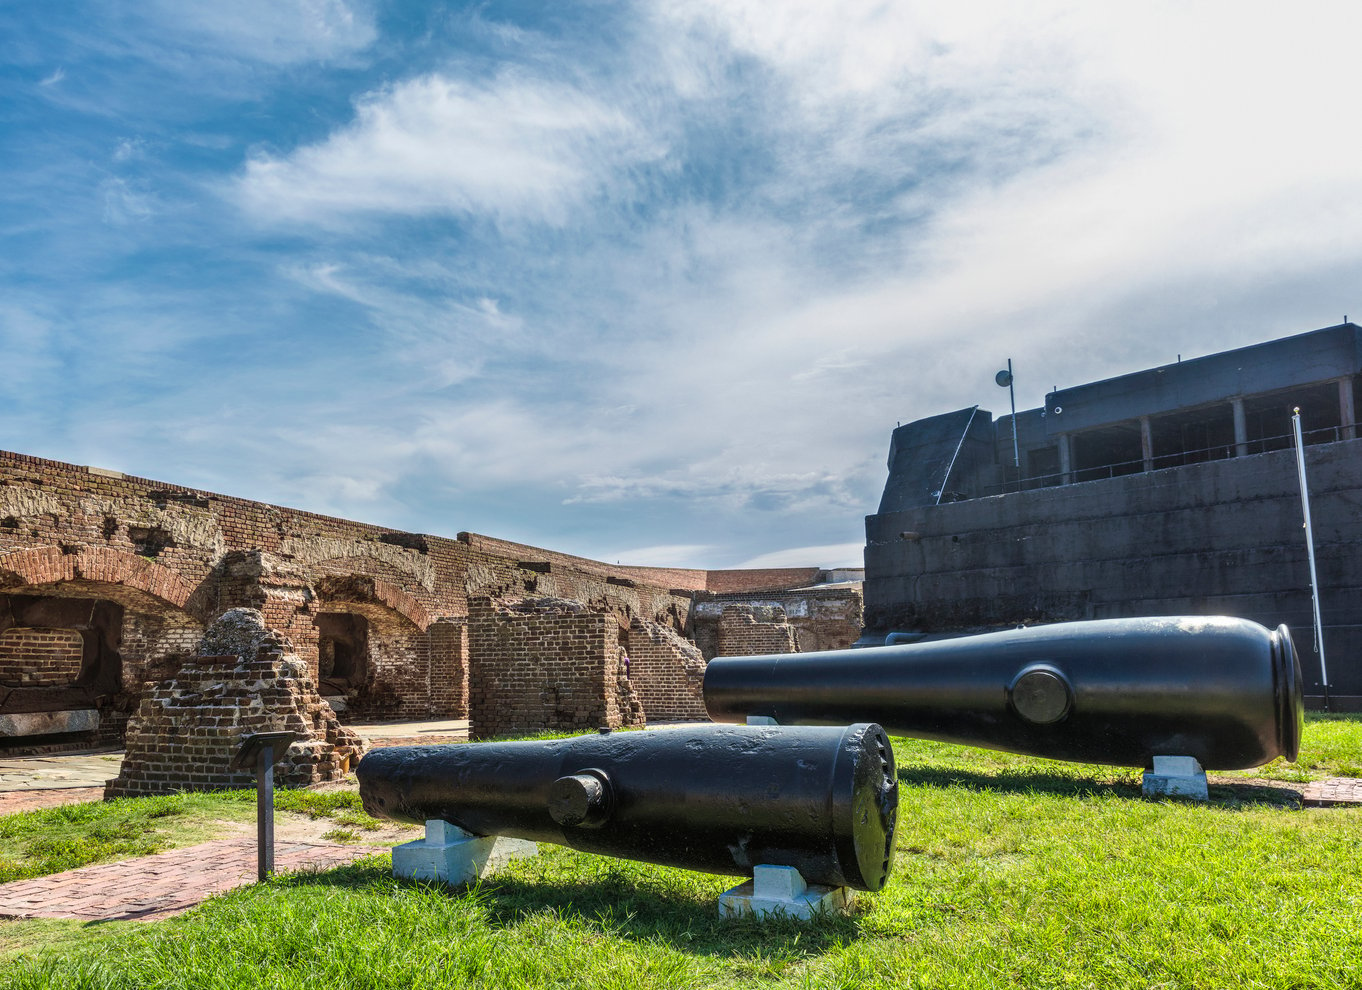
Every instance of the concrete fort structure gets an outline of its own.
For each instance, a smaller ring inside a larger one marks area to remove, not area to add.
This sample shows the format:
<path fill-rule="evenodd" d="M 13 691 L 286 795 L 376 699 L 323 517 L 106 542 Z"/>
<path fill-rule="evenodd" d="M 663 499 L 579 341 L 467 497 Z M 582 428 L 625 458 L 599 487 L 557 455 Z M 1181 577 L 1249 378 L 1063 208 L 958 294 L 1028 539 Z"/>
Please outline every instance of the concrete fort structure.
<path fill-rule="evenodd" d="M 706 661 L 717 652 L 767 652 L 849 645 L 860 632 L 859 575 L 805 568 L 714 571 L 617 566 L 465 532 L 452 539 L 405 532 L 9 452 L 0 452 L 0 752 L 56 744 L 119 744 L 144 699 L 155 704 L 136 729 L 147 748 L 172 735 L 185 695 L 223 689 L 216 671 L 262 664 L 281 677 L 296 668 L 310 683 L 293 705 L 328 738 L 338 736 L 328 713 L 315 711 L 319 697 L 345 721 L 385 719 L 469 718 L 473 736 L 705 718 L 700 687 Z M 233 609 L 258 613 L 274 645 L 259 658 L 244 648 L 236 659 L 204 642 L 206 630 Z"/>
<path fill-rule="evenodd" d="M 997 418 L 977 406 L 920 420 L 895 429 L 889 455 L 889 474 L 878 512 L 866 519 L 865 644 L 893 633 L 902 641 L 1050 622 L 1149 615 L 1222 614 L 1292 627 L 1299 647 L 1308 702 L 1318 706 L 1325 692 L 1319 652 L 1315 652 L 1309 568 L 1293 438 L 1292 409 L 1301 410 L 1319 584 L 1324 644 L 1332 708 L 1357 710 L 1362 707 L 1362 448 L 1358 438 L 1358 385 L 1362 364 L 1362 329 L 1346 324 L 1051 392 L 1043 407 Z"/>

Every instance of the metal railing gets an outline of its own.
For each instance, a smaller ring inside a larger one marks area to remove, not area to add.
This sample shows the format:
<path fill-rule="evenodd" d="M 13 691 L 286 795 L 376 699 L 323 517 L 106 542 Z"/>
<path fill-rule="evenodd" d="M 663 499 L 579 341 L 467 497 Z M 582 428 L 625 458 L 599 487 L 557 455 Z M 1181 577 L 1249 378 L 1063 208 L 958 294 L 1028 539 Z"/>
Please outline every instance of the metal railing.
<path fill-rule="evenodd" d="M 1145 469 L 1145 460 L 1141 458 L 1096 465 L 1072 466 L 1067 474 L 1058 471 L 1045 474 L 1006 479 L 1002 483 L 983 487 L 975 497 L 984 497 L 1143 473 Z M 1256 438 L 1239 443 L 1234 442 L 1218 444 L 1209 447 L 1156 455 L 1151 458 L 1151 469 L 1156 470 L 1289 449 L 1293 447 L 1294 439 L 1290 432 L 1279 435 Z M 1306 446 L 1341 441 L 1346 427 L 1332 426 L 1304 432 Z M 971 497 L 957 492 L 957 500 Z M 1354 430 L 1362 429 L 1360 425 L 1350 428 Z M 1235 453 L 1242 446 L 1243 454 Z M 1010 473 L 1016 469 L 1005 467 Z"/>

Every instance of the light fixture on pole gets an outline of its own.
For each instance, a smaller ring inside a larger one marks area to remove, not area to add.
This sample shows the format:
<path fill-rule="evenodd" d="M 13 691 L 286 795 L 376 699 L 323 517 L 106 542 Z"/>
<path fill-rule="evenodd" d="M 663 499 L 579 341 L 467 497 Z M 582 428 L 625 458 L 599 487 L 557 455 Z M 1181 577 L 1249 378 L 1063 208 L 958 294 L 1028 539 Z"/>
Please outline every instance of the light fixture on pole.
<path fill-rule="evenodd" d="M 1009 357 L 1006 370 L 999 370 L 995 376 L 995 381 L 998 386 L 1009 388 L 1011 407 L 1011 417 L 1014 453 L 1014 465 L 1020 472 L 1020 462 L 1016 418 L 1015 393 L 1013 381 L 1012 362 Z"/>

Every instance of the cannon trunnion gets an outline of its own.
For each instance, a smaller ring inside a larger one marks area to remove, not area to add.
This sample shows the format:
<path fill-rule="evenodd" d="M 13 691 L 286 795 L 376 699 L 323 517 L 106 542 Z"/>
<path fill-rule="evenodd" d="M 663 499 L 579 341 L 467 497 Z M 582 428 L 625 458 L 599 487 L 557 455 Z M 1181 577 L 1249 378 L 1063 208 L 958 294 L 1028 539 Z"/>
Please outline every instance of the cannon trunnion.
<path fill-rule="evenodd" d="M 738 721 L 751 716 L 767 716 L 782 724 L 838 724 L 872 718 L 893 733 L 1071 761 L 1149 768 L 1154 756 L 1191 756 L 1207 769 L 1242 769 L 1297 755 L 1303 723 L 1303 702 L 1299 662 L 1286 626 L 1271 630 L 1248 620 L 1223 617 L 1159 617 L 1063 623 L 904 646 L 717 659 L 707 665 L 703 689 L 707 711 L 715 721 Z"/>
<path fill-rule="evenodd" d="M 693 726 L 649 732 L 624 732 L 540 742 L 494 742 L 378 749 L 365 756 L 357 769 L 364 809 L 373 816 L 415 823 L 438 818 L 475 835 L 495 835 L 560 844 L 583 851 L 719 874 L 750 876 L 757 865 L 794 867 L 808 882 L 874 891 L 882 888 L 891 868 L 899 786 L 889 741 L 881 726 L 861 723 L 847 727 Z"/>

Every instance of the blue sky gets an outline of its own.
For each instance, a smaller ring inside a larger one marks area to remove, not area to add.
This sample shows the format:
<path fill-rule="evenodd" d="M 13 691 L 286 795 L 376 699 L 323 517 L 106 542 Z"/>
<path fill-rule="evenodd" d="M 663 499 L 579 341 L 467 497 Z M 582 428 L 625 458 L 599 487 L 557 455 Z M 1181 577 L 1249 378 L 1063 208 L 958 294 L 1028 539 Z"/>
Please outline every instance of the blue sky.
<path fill-rule="evenodd" d="M 693 566 L 856 564 L 894 423 L 978 403 L 1006 411 L 992 374 L 1013 358 L 1021 407 L 1040 405 L 1044 391 L 1362 316 L 1362 181 L 1355 55 L 1362 19 L 1356 4 L 1163 3 L 1112 5 L 696 0 L 456 4 L 305 0 L 8 3 L 0 1 L 0 354 L 0 447 L 443 536 L 465 529 L 623 563 Z"/>

